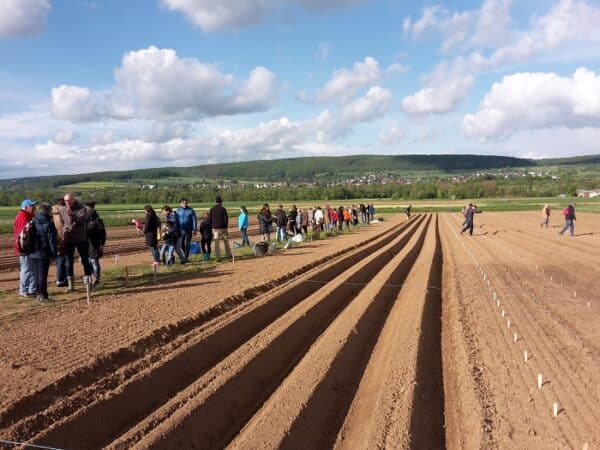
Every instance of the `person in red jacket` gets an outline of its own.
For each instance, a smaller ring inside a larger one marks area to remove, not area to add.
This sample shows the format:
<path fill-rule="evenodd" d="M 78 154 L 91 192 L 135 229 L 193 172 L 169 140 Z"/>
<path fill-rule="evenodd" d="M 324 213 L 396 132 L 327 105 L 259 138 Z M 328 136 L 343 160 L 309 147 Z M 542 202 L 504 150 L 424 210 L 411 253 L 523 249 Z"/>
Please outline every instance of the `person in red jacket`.
<path fill-rule="evenodd" d="M 19 298 L 36 297 L 36 284 L 33 266 L 33 262 L 28 254 L 24 254 L 20 253 L 18 243 L 18 236 L 28 222 L 32 220 L 34 216 L 36 202 L 29 199 L 24 199 L 21 204 L 20 210 L 16 216 L 13 224 L 14 238 L 14 245 L 15 253 L 19 258 L 20 267 Z"/>

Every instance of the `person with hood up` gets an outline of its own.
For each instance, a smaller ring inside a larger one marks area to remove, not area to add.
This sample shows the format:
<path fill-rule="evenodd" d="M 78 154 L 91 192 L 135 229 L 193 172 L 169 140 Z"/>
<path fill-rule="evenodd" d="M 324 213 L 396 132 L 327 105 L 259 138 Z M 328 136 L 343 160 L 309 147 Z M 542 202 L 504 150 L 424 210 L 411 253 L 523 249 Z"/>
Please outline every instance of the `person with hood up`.
<path fill-rule="evenodd" d="M 103 220 L 99 216 L 95 208 L 96 202 L 92 201 L 85 204 L 90 210 L 90 216 L 88 220 L 87 227 L 89 246 L 89 254 L 90 262 L 93 271 L 91 284 L 96 287 L 100 281 L 101 273 L 100 259 L 103 255 L 103 251 L 106 240 L 106 231 Z"/>
<path fill-rule="evenodd" d="M 160 264 L 160 253 L 158 249 L 158 242 L 161 237 L 160 227 L 161 225 L 160 219 L 151 205 L 148 204 L 144 206 L 145 214 L 144 226 L 143 230 L 145 238 L 145 244 L 150 250 L 153 259 L 152 266 L 155 267 Z"/>
<path fill-rule="evenodd" d="M 37 294 L 37 300 L 41 302 L 45 302 L 49 300 L 47 284 L 49 268 L 51 259 L 57 255 L 57 235 L 55 226 L 52 217 L 52 206 L 48 203 L 42 203 L 33 220 L 34 225 L 36 229 L 36 251 L 29 255 L 32 260 L 36 280 Z"/>

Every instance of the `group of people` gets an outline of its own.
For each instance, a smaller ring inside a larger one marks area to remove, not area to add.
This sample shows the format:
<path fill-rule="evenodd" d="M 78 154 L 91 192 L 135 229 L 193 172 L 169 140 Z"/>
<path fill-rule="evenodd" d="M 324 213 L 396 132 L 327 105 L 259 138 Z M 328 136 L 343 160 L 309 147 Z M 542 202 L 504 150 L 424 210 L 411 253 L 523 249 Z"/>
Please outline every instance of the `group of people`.
<path fill-rule="evenodd" d="M 348 229 L 360 223 L 364 225 L 368 224 L 374 219 L 375 209 L 373 204 L 364 204 L 348 206 L 341 206 L 337 209 L 329 205 L 324 208 L 317 206 L 306 208 L 298 207 L 294 205 L 286 212 L 281 204 L 272 214 L 269 204 L 264 203 L 257 217 L 259 229 L 263 241 L 270 241 L 275 225 L 275 237 L 278 242 L 287 241 L 289 235 L 307 234 L 310 226 L 312 232 L 331 231 L 336 228 L 342 231 L 344 226 Z"/>
<path fill-rule="evenodd" d="M 469 234 L 472 235 L 474 226 L 474 214 L 483 212 L 477 209 L 477 205 L 470 203 L 468 205 L 462 208 L 461 212 L 464 216 L 463 227 L 460 232 L 461 236 L 465 231 L 469 230 Z M 565 219 L 565 225 L 558 234 L 563 235 L 565 231 L 569 230 L 570 236 L 574 236 L 574 230 L 576 217 L 575 214 L 575 203 L 572 203 L 563 209 L 563 215 Z M 549 228 L 551 210 L 549 204 L 545 204 L 542 210 L 542 220 L 539 226 Z M 409 210 L 407 208 L 407 214 L 409 214 Z"/>
<path fill-rule="evenodd" d="M 145 216 L 143 230 L 146 245 L 150 250 L 153 260 L 153 265 L 156 266 L 160 264 L 171 265 L 175 262 L 174 254 L 176 254 L 183 266 L 187 263 L 192 245 L 192 240 L 199 232 L 200 238 L 201 251 L 206 262 L 210 259 L 212 251 L 212 242 L 215 241 L 215 251 L 217 259 L 221 259 L 221 254 L 219 242 L 223 240 L 226 257 L 231 257 L 231 251 L 228 239 L 228 214 L 226 208 L 222 204 L 221 196 L 217 196 L 214 205 L 204 215 L 199 223 L 194 209 L 188 205 L 188 198 L 181 198 L 179 207 L 174 211 L 169 205 L 165 205 L 161 208 L 160 212 L 164 222 L 160 220 L 159 216 L 150 204 L 145 205 Z M 244 229 L 242 236 L 249 246 L 247 236 L 247 220 L 244 222 L 240 213 L 240 229 Z M 246 208 L 242 207 L 242 213 L 248 214 Z M 159 244 L 162 240 L 162 244 L 159 250 Z"/>
<path fill-rule="evenodd" d="M 74 254 L 77 249 L 84 271 L 84 283 L 94 287 L 99 283 L 101 274 L 100 260 L 106 240 L 106 231 L 104 225 L 95 208 L 95 201 L 83 204 L 70 193 L 67 193 L 53 205 L 46 203 L 41 204 L 28 198 L 22 201 L 20 210 L 16 216 L 13 224 L 15 253 L 19 256 L 20 271 L 19 286 L 19 298 L 36 297 L 39 302 L 48 301 L 48 274 L 51 260 L 55 258 L 56 270 L 56 285 L 66 287 L 68 291 L 74 291 Z M 34 244 L 26 250 L 19 247 L 19 237 L 26 227 L 33 228 L 32 233 Z"/>
<path fill-rule="evenodd" d="M 563 235 L 565 231 L 569 230 L 570 236 L 574 236 L 575 222 L 576 218 L 575 211 L 575 203 L 572 203 L 563 209 L 563 214 L 565 221 L 565 225 L 558 234 Z M 539 226 L 549 228 L 549 226 L 551 211 L 549 205 L 545 204 L 542 210 L 542 221 Z"/>

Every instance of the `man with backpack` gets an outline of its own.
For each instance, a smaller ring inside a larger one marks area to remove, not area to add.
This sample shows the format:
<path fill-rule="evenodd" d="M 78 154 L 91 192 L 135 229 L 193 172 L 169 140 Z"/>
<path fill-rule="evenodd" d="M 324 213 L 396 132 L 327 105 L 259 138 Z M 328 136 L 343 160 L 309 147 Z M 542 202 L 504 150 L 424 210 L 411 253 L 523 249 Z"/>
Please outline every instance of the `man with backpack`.
<path fill-rule="evenodd" d="M 563 229 L 558 234 L 561 235 L 569 228 L 570 236 L 574 236 L 574 229 L 576 217 L 575 214 L 575 204 L 569 204 L 563 211 L 563 215 L 565 219 L 565 225 Z"/>
<path fill-rule="evenodd" d="M 20 269 L 19 288 L 19 298 L 36 297 L 36 284 L 34 272 L 33 262 L 30 256 L 35 250 L 35 243 L 29 248 L 24 248 L 20 245 L 23 241 L 22 231 L 33 230 L 28 240 L 31 242 L 35 242 L 34 236 L 35 228 L 32 222 L 34 215 L 36 202 L 30 199 L 26 199 L 21 202 L 20 210 L 16 216 L 13 224 L 15 253 L 19 258 Z"/>
<path fill-rule="evenodd" d="M 89 248 L 87 228 L 87 224 L 90 214 L 89 208 L 84 205 L 69 192 L 64 195 L 65 206 L 61 207 L 59 212 L 65 250 L 67 274 L 67 292 L 74 292 L 74 253 L 76 248 L 79 254 L 84 270 L 84 284 L 91 284 L 92 267 L 89 260 Z"/>

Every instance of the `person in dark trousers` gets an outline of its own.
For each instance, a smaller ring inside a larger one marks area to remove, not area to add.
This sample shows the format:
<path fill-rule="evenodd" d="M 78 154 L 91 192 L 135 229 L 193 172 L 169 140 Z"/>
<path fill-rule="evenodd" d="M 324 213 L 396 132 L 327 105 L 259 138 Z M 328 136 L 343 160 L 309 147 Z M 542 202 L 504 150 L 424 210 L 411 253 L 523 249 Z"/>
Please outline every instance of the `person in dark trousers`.
<path fill-rule="evenodd" d="M 167 231 L 162 235 L 167 245 L 173 245 L 175 252 L 178 256 L 182 265 L 187 264 L 187 259 L 181 247 L 182 238 L 181 229 L 178 216 L 169 205 L 164 205 L 161 211 L 165 219 Z M 167 248 L 168 252 L 167 263 L 171 260 L 172 252 L 171 248 Z"/>
<path fill-rule="evenodd" d="M 215 248 L 216 258 L 220 260 L 221 257 L 219 241 L 223 240 L 225 252 L 227 258 L 231 257 L 231 251 L 228 239 L 228 214 L 226 208 L 222 206 L 222 198 L 218 195 L 215 200 L 215 205 L 209 210 L 209 222 L 212 228 L 213 234 L 213 239 L 215 242 Z"/>
<path fill-rule="evenodd" d="M 19 251 L 18 240 L 19 235 L 25 226 L 33 219 L 37 202 L 30 199 L 26 199 L 22 201 L 20 209 L 16 216 L 13 224 L 14 238 L 14 249 L 15 253 L 19 258 L 20 267 L 19 282 L 19 298 L 36 297 L 36 292 L 35 275 L 33 269 L 33 262 L 29 254 L 24 254 Z"/>
<path fill-rule="evenodd" d="M 294 236 L 298 233 L 298 229 L 297 222 L 298 211 L 296 205 L 293 205 L 288 214 L 288 225 L 290 233 Z"/>
<path fill-rule="evenodd" d="M 36 229 L 36 237 L 37 239 L 35 252 L 31 253 L 30 257 L 33 263 L 33 267 L 36 281 L 37 291 L 37 300 L 41 302 L 45 302 L 49 300 L 47 284 L 48 279 L 48 275 L 51 259 L 57 255 L 57 246 L 56 229 L 52 217 L 52 206 L 48 203 L 42 203 L 33 220 L 34 225 Z"/>
<path fill-rule="evenodd" d="M 65 248 L 63 238 L 62 228 L 60 218 L 60 208 L 66 205 L 63 198 L 57 200 L 55 205 L 52 208 L 52 218 L 56 229 L 57 243 L 57 253 L 55 261 L 56 271 L 56 287 L 64 287 L 68 286 L 67 279 L 66 261 Z"/>
<path fill-rule="evenodd" d="M 240 213 L 238 217 L 238 225 L 241 235 L 242 241 L 241 246 L 250 246 L 250 244 L 247 233 L 248 227 L 248 212 L 246 206 L 240 206 Z"/>
<path fill-rule="evenodd" d="M 96 287 L 100 281 L 101 275 L 101 271 L 100 260 L 103 255 L 103 249 L 106 242 L 106 230 L 103 221 L 99 216 L 95 208 L 96 203 L 94 201 L 86 203 L 86 205 L 90 210 L 90 215 L 87 224 L 87 230 L 89 246 L 89 254 L 90 262 L 93 271 L 91 284 Z"/>
<path fill-rule="evenodd" d="M 86 226 L 90 213 L 89 208 L 81 204 L 79 200 L 73 197 L 69 192 L 64 195 L 65 206 L 60 209 L 60 216 L 65 248 L 67 276 L 68 287 L 66 292 L 72 292 L 74 289 L 74 253 L 76 248 L 78 252 L 84 269 L 84 284 L 91 284 L 92 267 L 89 260 L 89 246 Z"/>
<path fill-rule="evenodd" d="M 477 210 L 477 206 L 471 203 L 470 202 L 465 213 L 465 224 L 463 228 L 460 233 L 461 235 L 467 230 L 469 230 L 469 234 L 473 236 L 474 222 L 474 214 L 482 212 Z"/>
<path fill-rule="evenodd" d="M 562 235 L 569 228 L 570 236 L 574 236 L 574 230 L 576 217 L 575 214 L 575 204 L 570 204 L 563 210 L 563 214 L 565 218 L 565 227 L 557 234 Z"/>
<path fill-rule="evenodd" d="M 269 242 L 272 231 L 272 225 L 274 218 L 271 212 L 269 204 L 265 203 L 261 209 L 257 217 L 259 224 L 259 231 L 262 236 L 263 241 Z"/>
<path fill-rule="evenodd" d="M 207 212 L 204 216 L 200 224 L 199 229 L 200 234 L 201 238 L 201 249 L 203 256 L 203 261 L 209 261 L 211 254 L 211 244 L 212 240 L 213 232 L 209 219 L 209 213 Z"/>
<path fill-rule="evenodd" d="M 188 199 L 183 197 L 180 201 L 180 207 L 176 210 L 181 228 L 181 247 L 187 260 L 189 258 L 190 248 L 192 237 L 196 235 L 197 231 L 197 218 L 194 209 L 188 206 Z"/>
<path fill-rule="evenodd" d="M 410 220 L 411 214 L 412 205 L 409 205 L 406 209 L 407 220 Z"/>
<path fill-rule="evenodd" d="M 158 242 L 160 238 L 160 225 L 161 227 L 160 219 L 151 205 L 148 204 L 144 206 L 145 214 L 144 226 L 143 230 L 145 238 L 145 244 L 149 249 L 153 259 L 152 266 L 154 267 L 160 265 L 160 254 L 158 248 Z"/>

